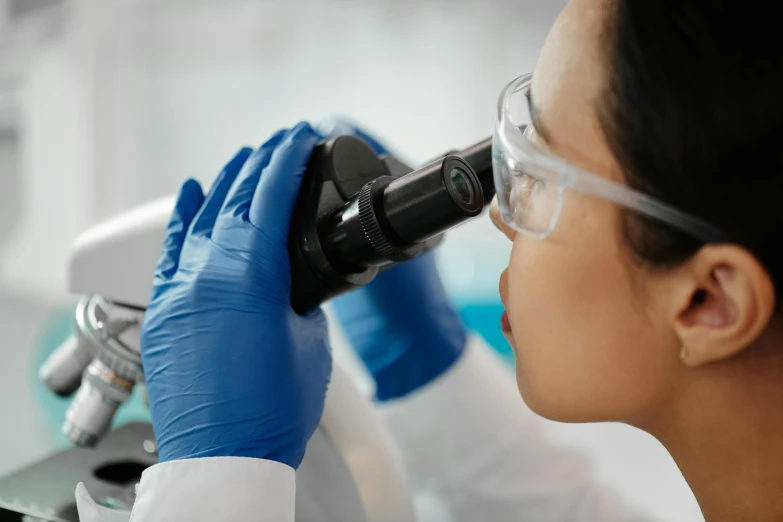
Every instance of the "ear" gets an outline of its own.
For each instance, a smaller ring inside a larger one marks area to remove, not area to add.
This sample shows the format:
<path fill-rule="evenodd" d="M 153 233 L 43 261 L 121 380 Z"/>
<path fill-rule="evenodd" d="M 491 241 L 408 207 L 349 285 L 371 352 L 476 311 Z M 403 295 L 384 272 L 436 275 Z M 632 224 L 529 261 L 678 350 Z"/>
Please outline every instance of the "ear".
<path fill-rule="evenodd" d="M 732 357 L 754 343 L 766 328 L 774 312 L 775 304 L 774 284 L 766 269 L 749 251 L 737 245 L 704 246 L 687 264 L 684 271 L 687 283 L 677 298 L 678 302 L 674 309 L 673 326 L 682 344 L 681 356 L 685 364 L 695 367 Z"/>

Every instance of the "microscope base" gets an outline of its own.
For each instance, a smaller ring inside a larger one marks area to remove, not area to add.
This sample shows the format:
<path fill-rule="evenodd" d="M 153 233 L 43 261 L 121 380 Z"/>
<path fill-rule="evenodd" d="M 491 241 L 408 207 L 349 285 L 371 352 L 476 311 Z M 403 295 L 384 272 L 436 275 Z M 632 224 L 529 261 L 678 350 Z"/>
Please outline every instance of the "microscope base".
<path fill-rule="evenodd" d="M 152 426 L 143 422 L 123 426 L 111 432 L 94 449 L 74 448 L 63 451 L 0 479 L 0 522 L 78 522 L 74 493 L 78 483 L 83 482 L 92 496 L 101 505 L 129 511 L 135 498 L 135 487 L 143 470 L 157 462 Z"/>

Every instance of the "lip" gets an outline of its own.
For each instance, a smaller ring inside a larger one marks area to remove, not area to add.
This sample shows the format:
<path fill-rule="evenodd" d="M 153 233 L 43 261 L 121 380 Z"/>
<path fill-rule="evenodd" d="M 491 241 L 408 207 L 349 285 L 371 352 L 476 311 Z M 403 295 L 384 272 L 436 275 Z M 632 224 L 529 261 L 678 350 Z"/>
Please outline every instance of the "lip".
<path fill-rule="evenodd" d="M 500 325 L 501 329 L 504 334 L 510 334 L 512 331 L 508 316 L 506 300 L 508 269 L 503 271 L 500 277 L 499 286 L 499 296 L 504 309 L 500 319 Z"/>
<path fill-rule="evenodd" d="M 500 325 L 502 332 L 508 334 L 512 333 L 512 329 L 508 318 L 508 313 L 504 310 L 503 314 L 501 316 L 500 321 Z"/>

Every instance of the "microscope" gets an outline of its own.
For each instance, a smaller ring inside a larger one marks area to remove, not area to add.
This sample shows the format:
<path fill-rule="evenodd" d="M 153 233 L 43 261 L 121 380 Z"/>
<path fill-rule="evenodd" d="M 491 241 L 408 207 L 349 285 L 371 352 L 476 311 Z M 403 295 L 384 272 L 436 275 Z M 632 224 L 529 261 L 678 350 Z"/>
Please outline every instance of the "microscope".
<path fill-rule="evenodd" d="M 135 489 L 143 469 L 158 462 L 153 432 L 149 424 L 133 424 L 109 430 L 116 411 L 144 381 L 139 338 L 146 304 L 149 300 L 154 271 L 175 199 L 166 198 L 123 213 L 83 233 L 74 244 L 68 270 L 69 291 L 83 296 L 75 311 L 74 332 L 41 366 L 40 377 L 52 392 L 65 397 L 75 394 L 61 430 L 76 446 L 0 481 L 0 521 L 4 510 L 20 515 L 7 520 L 78 522 L 73 496 L 76 484 L 82 481 L 98 504 L 117 512 L 129 512 L 135 498 Z M 388 154 L 379 156 L 361 139 L 346 134 L 317 145 L 308 165 L 292 220 L 289 241 L 292 280 L 291 306 L 302 314 L 341 294 L 370 283 L 377 274 L 439 245 L 446 230 L 479 215 L 494 195 L 490 138 L 461 151 L 449 153 L 414 170 Z M 335 365 L 321 422 L 311 440 L 297 475 L 296 521 L 333 521 L 402 522 L 415 520 L 411 492 L 394 445 L 368 399 L 354 387 L 346 373 Z"/>

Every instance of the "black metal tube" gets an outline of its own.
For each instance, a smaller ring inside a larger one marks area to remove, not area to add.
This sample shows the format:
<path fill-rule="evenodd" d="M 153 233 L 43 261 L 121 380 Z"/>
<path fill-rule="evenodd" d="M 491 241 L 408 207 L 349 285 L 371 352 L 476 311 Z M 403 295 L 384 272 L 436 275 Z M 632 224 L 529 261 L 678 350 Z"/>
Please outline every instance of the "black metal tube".
<path fill-rule="evenodd" d="M 483 206 L 483 193 L 478 179 L 468 164 L 458 156 L 448 156 L 443 159 L 395 180 L 384 190 L 383 203 L 384 216 L 396 236 L 408 243 L 416 243 L 424 241 L 464 221 L 481 213 Z"/>
<path fill-rule="evenodd" d="M 289 256 L 291 263 L 291 305 L 297 313 L 305 313 L 329 299 L 369 283 L 381 271 L 413 258 L 441 242 L 444 231 L 480 214 L 485 203 L 491 200 L 495 193 L 492 172 L 491 139 L 486 139 L 454 154 L 465 157 L 445 156 L 415 171 L 390 157 L 378 157 L 369 145 L 354 136 L 341 136 L 316 147 L 307 169 L 292 221 L 289 239 Z"/>
<path fill-rule="evenodd" d="M 484 197 L 480 181 L 469 165 L 459 157 L 448 156 L 440 160 L 399 178 L 383 177 L 370 182 L 334 214 L 321 234 L 325 239 L 324 251 L 334 264 L 344 270 L 357 271 L 367 267 L 384 265 L 390 261 L 401 262 L 417 256 L 424 250 L 424 242 L 452 227 L 480 214 L 483 209 Z"/>
<path fill-rule="evenodd" d="M 492 155 L 492 137 L 483 140 L 455 154 L 465 160 L 473 169 L 480 181 L 484 194 L 484 203 L 489 205 L 495 194 L 495 189 L 493 176 Z"/>

